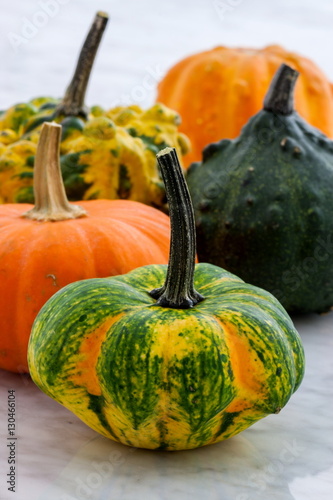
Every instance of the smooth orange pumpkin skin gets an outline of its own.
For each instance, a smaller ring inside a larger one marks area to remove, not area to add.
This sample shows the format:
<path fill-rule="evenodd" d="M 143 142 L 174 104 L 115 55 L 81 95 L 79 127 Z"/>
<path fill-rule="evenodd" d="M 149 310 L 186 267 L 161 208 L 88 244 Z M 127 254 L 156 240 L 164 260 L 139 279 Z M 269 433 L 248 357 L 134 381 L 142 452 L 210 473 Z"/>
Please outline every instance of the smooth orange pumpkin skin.
<path fill-rule="evenodd" d="M 159 211 L 138 202 L 123 200 L 95 200 L 78 202 L 88 213 L 88 217 L 54 222 L 38 222 L 20 217 L 25 212 L 31 209 L 33 205 L 23 204 L 9 204 L 0 206 L 0 368 L 19 373 L 28 372 L 27 359 L 27 347 L 32 324 L 42 305 L 59 289 L 72 282 L 88 278 L 113 276 L 126 273 L 138 267 L 151 264 L 167 264 L 169 255 L 170 237 L 169 217 Z"/>
<path fill-rule="evenodd" d="M 288 51 L 277 45 L 273 45 L 262 49 L 231 48 L 220 46 L 208 51 L 198 53 L 184 59 L 170 69 L 158 87 L 157 100 L 180 113 L 182 120 L 180 130 L 188 136 L 192 144 L 192 151 L 184 157 L 185 166 L 201 159 L 202 149 L 209 144 L 225 138 L 234 138 L 238 136 L 241 129 L 248 119 L 260 110 L 270 82 L 277 69 L 283 62 L 298 70 L 301 74 L 297 86 L 295 96 L 295 106 L 300 115 L 327 135 L 333 138 L 333 98 L 331 84 L 320 69 L 309 59 Z"/>

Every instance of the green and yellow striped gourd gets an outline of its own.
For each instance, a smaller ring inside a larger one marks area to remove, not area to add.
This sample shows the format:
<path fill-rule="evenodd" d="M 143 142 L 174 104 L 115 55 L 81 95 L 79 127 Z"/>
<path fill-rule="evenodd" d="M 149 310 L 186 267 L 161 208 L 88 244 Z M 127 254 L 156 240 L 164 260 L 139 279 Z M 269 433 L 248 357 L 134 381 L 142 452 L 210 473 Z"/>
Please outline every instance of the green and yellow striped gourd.
<path fill-rule="evenodd" d="M 304 355 L 300 339 L 286 311 L 271 294 L 248 284 L 221 268 L 208 264 L 195 264 L 195 232 L 193 212 L 188 190 L 174 149 L 167 148 L 158 155 L 169 203 L 172 230 L 169 266 L 155 265 L 142 267 L 122 276 L 81 281 L 67 286 L 52 297 L 41 310 L 34 324 L 29 344 L 28 357 L 31 376 L 36 384 L 47 394 L 71 410 L 87 424 L 102 435 L 130 446 L 153 449 L 177 450 L 190 449 L 214 443 L 233 436 L 267 415 L 279 412 L 299 385 L 303 377 Z"/>

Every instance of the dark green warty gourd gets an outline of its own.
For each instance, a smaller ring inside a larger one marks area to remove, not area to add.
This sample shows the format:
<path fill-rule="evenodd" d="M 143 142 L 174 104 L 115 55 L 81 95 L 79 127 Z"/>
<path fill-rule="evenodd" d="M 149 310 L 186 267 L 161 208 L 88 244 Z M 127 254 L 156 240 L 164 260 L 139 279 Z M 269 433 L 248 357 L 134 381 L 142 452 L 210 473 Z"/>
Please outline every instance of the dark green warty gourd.
<path fill-rule="evenodd" d="M 298 72 L 283 64 L 276 74 L 265 98 L 263 110 L 250 119 L 236 140 L 225 140 L 209 145 L 204 149 L 202 162 L 192 164 L 188 172 L 187 180 L 195 209 L 199 261 L 212 263 L 238 275 L 247 282 L 265 289 L 274 294 L 289 312 L 327 312 L 333 304 L 333 142 L 299 116 L 293 109 L 293 94 Z"/>

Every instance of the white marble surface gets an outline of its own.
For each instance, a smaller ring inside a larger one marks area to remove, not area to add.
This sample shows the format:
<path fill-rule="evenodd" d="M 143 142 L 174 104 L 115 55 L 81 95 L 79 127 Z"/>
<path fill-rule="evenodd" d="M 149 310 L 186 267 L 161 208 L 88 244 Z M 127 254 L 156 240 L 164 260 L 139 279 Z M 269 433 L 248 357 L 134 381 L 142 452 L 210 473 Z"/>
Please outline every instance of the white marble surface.
<path fill-rule="evenodd" d="M 302 386 L 279 415 L 268 417 L 241 434 L 223 443 L 192 451 L 170 453 L 135 450 L 116 444 L 97 435 L 68 411 L 39 391 L 29 378 L 0 371 L 0 500 L 186 500 L 333 500 L 333 313 L 326 316 L 306 316 L 295 320 L 304 342 L 307 360 L 306 374 Z M 88 90 L 87 104 L 99 103 L 107 107 L 116 102 L 136 102 L 145 106 L 153 102 L 155 90 L 145 77 L 153 71 L 157 80 L 179 57 L 220 44 L 258 47 L 271 43 L 278 43 L 313 58 L 333 81 L 333 59 L 330 54 L 332 44 L 333 4 L 330 0 L 279 0 L 226 0 L 218 2 L 203 0 L 101 0 L 97 3 L 86 0 L 49 0 L 60 4 L 58 12 L 15 50 L 9 39 L 9 33 L 21 34 L 26 20 L 31 21 L 41 9 L 39 0 L 1 1 L 0 33 L 1 81 L 0 107 L 38 95 L 61 95 L 69 80 L 79 47 L 95 11 L 104 9 L 110 13 L 111 21 L 96 62 L 94 74 Z M 15 389 L 17 404 L 17 493 L 8 492 L 6 484 L 7 462 L 7 418 L 6 405 L 8 389 Z M 224 4 L 230 7 L 222 20 L 215 6 Z"/>
<path fill-rule="evenodd" d="M 128 448 L 100 436 L 86 426 L 66 409 L 39 391 L 28 377 L 0 372 L 1 401 L 0 422 L 0 482 L 1 500 L 86 500 L 203 500 L 333 500 L 333 313 L 325 316 L 310 315 L 296 318 L 295 323 L 303 340 L 307 361 L 306 374 L 302 385 L 279 415 L 273 415 L 262 420 L 239 435 L 224 442 L 195 450 L 179 452 L 157 452 Z M 5 476 L 7 456 L 5 451 L 7 431 L 6 402 L 8 389 L 15 389 L 17 405 L 17 494 L 6 492 Z"/>

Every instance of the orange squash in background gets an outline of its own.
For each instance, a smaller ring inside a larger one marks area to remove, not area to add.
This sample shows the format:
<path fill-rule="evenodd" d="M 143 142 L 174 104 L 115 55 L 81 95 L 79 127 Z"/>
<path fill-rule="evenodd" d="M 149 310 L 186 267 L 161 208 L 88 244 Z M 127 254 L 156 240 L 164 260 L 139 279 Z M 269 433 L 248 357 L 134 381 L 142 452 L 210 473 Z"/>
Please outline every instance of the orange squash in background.
<path fill-rule="evenodd" d="M 295 108 L 303 118 L 329 136 L 333 138 L 333 97 L 330 83 L 318 66 L 307 58 L 288 51 L 277 45 L 273 45 L 262 49 L 215 47 L 216 48 L 187 57 L 170 69 L 158 87 L 157 101 L 163 103 L 179 112 L 182 118 L 180 130 L 188 136 L 192 144 L 192 151 L 184 157 L 185 164 L 200 160 L 202 150 L 206 145 L 224 138 L 233 138 L 239 135 L 241 129 L 248 119 L 262 108 L 263 100 L 271 80 L 281 63 L 286 63 L 301 73 L 295 96 Z"/>
<path fill-rule="evenodd" d="M 36 154 L 34 186 L 36 206 L 25 204 L 6 204 L 0 206 L 0 368 L 21 373 L 27 372 L 27 347 L 32 324 L 42 305 L 59 289 L 72 282 L 88 278 L 104 277 L 126 273 L 138 267 L 151 264 L 167 264 L 170 244 L 170 229 L 169 218 L 161 212 L 138 202 L 123 200 L 104 200 L 80 201 L 78 206 L 70 204 L 67 200 L 60 172 L 59 159 L 59 147 L 61 126 L 53 123 L 44 123 Z"/>

